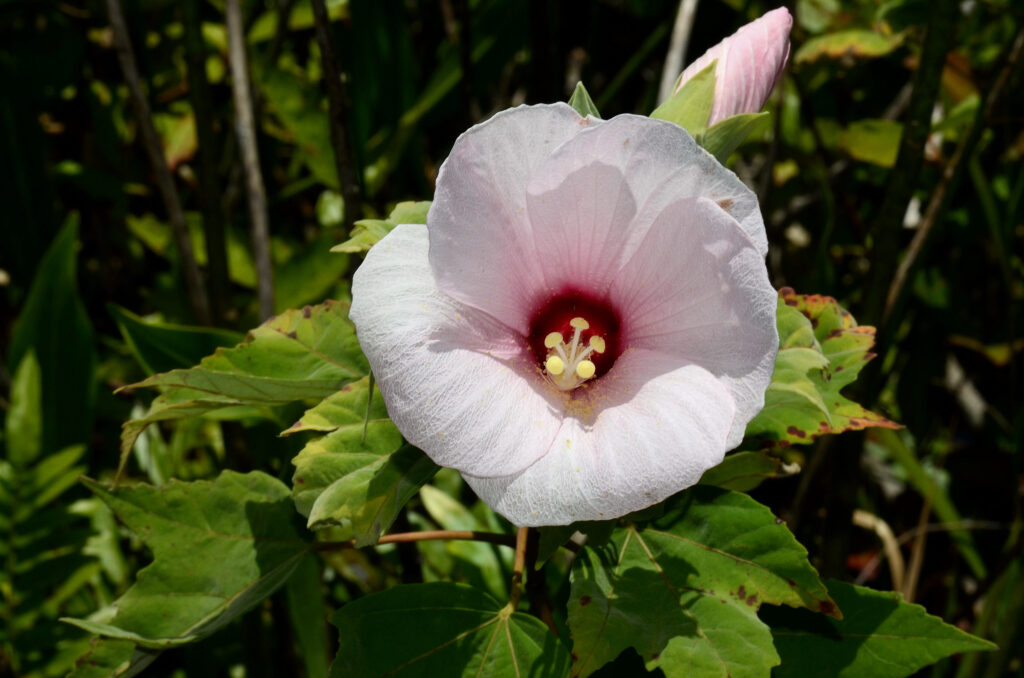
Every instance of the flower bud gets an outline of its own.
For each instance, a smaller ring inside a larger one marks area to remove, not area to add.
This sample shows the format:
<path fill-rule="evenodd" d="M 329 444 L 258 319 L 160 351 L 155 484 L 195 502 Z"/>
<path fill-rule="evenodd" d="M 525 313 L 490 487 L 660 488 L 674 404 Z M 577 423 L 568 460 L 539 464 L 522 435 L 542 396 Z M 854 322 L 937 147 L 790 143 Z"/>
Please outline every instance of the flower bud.
<path fill-rule="evenodd" d="M 792 17 L 784 6 L 767 13 L 758 19 L 742 27 L 735 33 L 711 48 L 684 70 L 675 91 L 679 91 L 688 80 L 700 72 L 716 59 L 715 78 L 715 97 L 708 127 L 733 115 L 758 112 L 767 100 L 785 67 L 790 52 L 789 35 L 792 25 Z"/>

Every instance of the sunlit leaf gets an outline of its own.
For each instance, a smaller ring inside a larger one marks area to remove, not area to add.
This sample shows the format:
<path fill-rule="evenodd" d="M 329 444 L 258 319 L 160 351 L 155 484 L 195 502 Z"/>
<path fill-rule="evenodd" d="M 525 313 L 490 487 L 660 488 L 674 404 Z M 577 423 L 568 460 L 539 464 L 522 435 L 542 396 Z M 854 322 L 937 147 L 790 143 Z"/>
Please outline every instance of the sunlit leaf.
<path fill-rule="evenodd" d="M 678 91 L 651 113 L 650 117 L 669 121 L 680 125 L 695 137 L 703 132 L 707 127 L 714 101 L 715 89 L 715 70 L 717 66 L 717 60 L 713 60 L 708 66 L 695 75 Z"/>
<path fill-rule="evenodd" d="M 339 650 L 331 669 L 332 678 L 355 676 L 443 676 L 453 678 L 504 678 L 508 676 L 530 676 L 534 678 L 562 678 L 569 673 L 569 656 L 564 646 L 536 617 L 509 610 L 486 593 L 464 585 L 440 582 L 400 586 L 360 599 L 341 608 L 332 619 L 339 632 Z"/>
<path fill-rule="evenodd" d="M 607 544 L 597 548 L 588 547 L 579 555 L 573 569 L 568 613 L 573 642 L 573 676 L 587 676 L 631 646 L 642 656 L 649 670 L 661 668 L 667 676 L 764 676 L 778 661 L 768 628 L 756 615 L 762 603 L 805 607 L 838 616 L 838 611 L 808 560 L 806 551 L 768 509 L 743 494 L 699 486 L 678 495 L 663 515 L 646 523 L 625 525 L 616 529 Z"/>
<path fill-rule="evenodd" d="M 293 496 L 296 507 L 308 520 L 309 527 L 316 529 L 329 526 L 342 528 L 333 535 L 340 539 L 354 538 L 358 545 L 373 544 L 391 524 L 404 504 L 437 471 L 437 466 L 420 451 L 410 447 L 399 449 L 403 441 L 397 429 L 389 419 L 380 392 L 375 390 L 367 415 L 368 378 L 348 385 L 307 412 L 285 434 L 307 431 L 321 431 L 327 434 L 309 441 L 294 459 Z"/>
<path fill-rule="evenodd" d="M 883 167 L 891 168 L 895 162 L 901 139 L 903 126 L 899 122 L 881 119 L 856 120 L 839 135 L 838 146 L 853 158 Z"/>
<path fill-rule="evenodd" d="M 904 41 L 904 33 L 886 35 L 870 30 L 854 29 L 827 34 L 809 39 L 798 49 L 794 57 L 794 63 L 812 62 L 822 58 L 840 59 L 845 57 L 864 58 L 876 58 L 890 53 L 899 47 Z"/>
<path fill-rule="evenodd" d="M 822 678 L 843 677 L 901 678 L 954 653 L 996 649 L 993 644 L 964 632 L 927 613 L 922 606 L 904 602 L 899 594 L 883 592 L 831 580 L 827 584 L 830 595 L 843 611 L 845 618 L 838 620 L 797 610 L 766 608 L 762 616 L 771 626 L 776 647 L 783 662 L 772 674 L 782 677 L 818 676 Z"/>
<path fill-rule="evenodd" d="M 116 614 L 107 624 L 77 618 L 65 620 L 94 634 L 130 641 L 144 647 L 160 649 L 192 642 L 212 633 L 261 602 L 286 581 L 310 548 L 294 529 L 289 491 L 283 483 L 260 472 L 241 474 L 225 470 L 215 481 L 171 482 L 160 488 L 144 485 L 109 490 L 93 480 L 84 481 L 153 552 L 154 561 L 140 572 L 135 584 L 116 601 Z"/>
<path fill-rule="evenodd" d="M 821 435 L 874 427 L 900 428 L 897 424 L 847 399 L 840 391 L 853 382 L 866 363 L 875 356 L 869 352 L 874 343 L 875 328 L 859 325 L 833 298 L 819 295 L 799 295 L 787 287 L 779 291 L 778 321 L 780 346 L 772 381 L 765 395 L 765 407 L 748 425 L 746 434 L 764 446 L 771 447 L 808 443 Z"/>
<path fill-rule="evenodd" d="M 430 201 L 410 202 L 410 201 L 398 203 L 386 220 L 370 219 L 356 221 L 349 239 L 332 248 L 331 252 L 343 252 L 354 253 L 367 251 L 399 224 L 426 224 L 427 213 L 431 204 Z"/>
<path fill-rule="evenodd" d="M 200 415 L 217 409 L 242 405 L 265 407 L 306 399 L 318 400 L 334 393 L 346 384 L 368 374 L 369 368 L 359 348 L 353 327 L 348 318 L 348 304 L 329 301 L 317 306 L 291 310 L 272 318 L 251 332 L 243 343 L 233 348 L 219 349 L 195 367 L 155 375 L 134 386 L 139 387 L 160 387 L 164 392 L 155 399 L 145 416 L 125 422 L 122 433 L 122 465 L 140 432 L 152 422 Z"/>

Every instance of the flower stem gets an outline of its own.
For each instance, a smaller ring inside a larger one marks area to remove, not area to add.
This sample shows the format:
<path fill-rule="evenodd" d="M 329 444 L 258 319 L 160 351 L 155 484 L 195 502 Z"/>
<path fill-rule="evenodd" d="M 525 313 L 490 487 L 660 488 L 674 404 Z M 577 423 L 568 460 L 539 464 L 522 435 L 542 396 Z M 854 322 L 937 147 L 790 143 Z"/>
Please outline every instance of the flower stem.
<path fill-rule="evenodd" d="M 523 574 L 525 567 L 527 543 L 529 532 L 529 527 L 521 527 L 518 531 L 516 537 L 513 571 L 509 602 L 507 606 L 510 612 L 514 612 L 518 606 L 522 591 Z"/>

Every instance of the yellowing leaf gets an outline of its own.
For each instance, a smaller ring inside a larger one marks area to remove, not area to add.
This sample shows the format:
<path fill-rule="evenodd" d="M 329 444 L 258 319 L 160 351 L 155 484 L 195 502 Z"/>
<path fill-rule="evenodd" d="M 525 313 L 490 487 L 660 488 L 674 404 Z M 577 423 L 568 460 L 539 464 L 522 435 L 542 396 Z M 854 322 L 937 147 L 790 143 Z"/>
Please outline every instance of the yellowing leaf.
<path fill-rule="evenodd" d="M 854 29 L 827 34 L 810 39 L 801 46 L 794 57 L 794 63 L 813 62 L 821 58 L 839 59 L 844 57 L 871 58 L 883 56 L 892 52 L 902 44 L 904 37 L 902 33 L 891 35 L 884 35 L 870 30 Z"/>
<path fill-rule="evenodd" d="M 789 288 L 780 289 L 778 319 L 780 347 L 772 380 L 765 395 L 765 407 L 748 425 L 746 433 L 767 448 L 809 443 L 821 435 L 871 427 L 900 428 L 897 424 L 847 399 L 839 391 L 854 381 L 865 364 L 875 356 L 869 352 L 874 343 L 875 328 L 859 325 L 833 298 L 819 295 L 799 295 Z"/>

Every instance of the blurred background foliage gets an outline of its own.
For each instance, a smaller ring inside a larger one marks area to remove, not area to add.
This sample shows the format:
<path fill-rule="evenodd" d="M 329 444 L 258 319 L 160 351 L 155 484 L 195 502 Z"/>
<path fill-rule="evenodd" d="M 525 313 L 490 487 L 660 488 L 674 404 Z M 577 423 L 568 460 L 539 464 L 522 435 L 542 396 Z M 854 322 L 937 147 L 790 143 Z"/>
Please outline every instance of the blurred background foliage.
<path fill-rule="evenodd" d="M 790 66 L 768 106 L 774 121 L 742 147 L 729 164 L 759 195 L 771 243 L 769 265 L 775 286 L 835 296 L 863 323 L 879 326 L 878 355 L 859 385 L 858 400 L 906 426 L 902 431 L 875 430 L 776 451 L 803 472 L 759 487 L 754 495 L 784 517 L 824 574 L 901 592 L 939 616 L 998 643 L 1002 649 L 928 669 L 931 676 L 1024 675 L 1023 412 L 1019 368 L 1024 290 L 1024 61 L 1020 60 L 1024 6 L 1015 0 L 796 0 Z M 5 410 L 0 468 L 0 676 L 65 676 L 87 654 L 78 675 L 102 675 L 103 648 L 57 618 L 102 613 L 150 559 L 147 552 L 75 478 L 110 478 L 117 466 L 120 425 L 154 396 L 123 387 L 157 372 L 186 367 L 258 324 L 259 236 L 253 241 L 230 64 L 225 0 L 126 0 L 121 4 L 143 92 L 212 314 L 207 323 L 191 301 L 173 214 L 146 153 L 145 132 L 118 57 L 107 1 L 6 0 L 0 3 L 0 355 L 0 400 Z M 328 1 L 325 8 L 343 88 L 341 138 L 332 135 L 324 62 L 310 0 L 245 0 L 241 5 L 260 173 L 265 189 L 274 312 L 346 295 L 358 254 L 330 254 L 358 220 L 386 217 L 398 201 L 430 199 L 437 170 L 459 132 L 509 105 L 565 100 L 582 79 L 604 116 L 653 110 L 678 4 L 668 0 L 611 0 L 551 3 L 540 0 Z M 509 555 L 485 545 L 426 543 L 414 547 L 329 554 L 269 601 L 211 640 L 165 653 L 149 671 L 156 676 L 324 676 L 335 638 L 322 625 L 323 610 L 393 582 L 451 577 L 503 594 Z M 190 419 L 148 429 L 136 444 L 126 474 L 151 483 L 211 477 L 223 469 L 265 469 L 287 479 L 300 442 L 275 437 L 293 418 L 227 410 L 216 418 Z M 403 526 L 506 529 L 447 471 L 401 517 Z M 697 9 L 686 61 L 774 5 L 747 0 L 704 0 Z"/>

